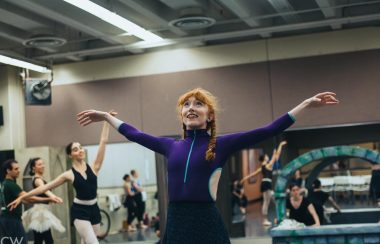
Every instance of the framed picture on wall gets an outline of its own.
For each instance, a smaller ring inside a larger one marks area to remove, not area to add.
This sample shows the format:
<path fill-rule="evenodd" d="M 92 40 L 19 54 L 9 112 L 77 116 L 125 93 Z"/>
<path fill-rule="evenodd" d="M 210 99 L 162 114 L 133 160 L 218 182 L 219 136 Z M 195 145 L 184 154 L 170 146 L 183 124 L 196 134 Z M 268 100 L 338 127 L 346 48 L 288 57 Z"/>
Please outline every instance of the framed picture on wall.
<path fill-rule="evenodd" d="M 259 160 L 259 156 L 263 154 L 263 149 L 248 149 L 248 173 L 250 174 L 257 170 L 257 169 L 261 167 Z M 257 176 L 253 177 L 250 177 L 248 180 L 249 184 L 255 184 L 257 181 Z"/>

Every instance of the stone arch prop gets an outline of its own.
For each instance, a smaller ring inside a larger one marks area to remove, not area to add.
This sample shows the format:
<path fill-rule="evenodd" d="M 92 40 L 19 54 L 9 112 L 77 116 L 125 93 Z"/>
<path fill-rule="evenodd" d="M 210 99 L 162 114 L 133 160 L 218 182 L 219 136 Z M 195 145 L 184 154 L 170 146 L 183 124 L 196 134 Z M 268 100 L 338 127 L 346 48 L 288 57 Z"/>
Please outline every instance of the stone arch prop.
<path fill-rule="evenodd" d="M 351 146 L 336 146 L 332 147 L 327 147 L 313 150 L 302 155 L 293 160 L 283 168 L 277 179 L 275 188 L 276 208 L 276 212 L 279 223 L 285 216 L 286 208 L 285 204 L 286 194 L 286 188 L 290 179 L 296 170 L 301 168 L 306 165 L 314 161 L 319 160 L 323 160 L 331 158 L 343 157 L 352 158 L 360 158 L 369 162 L 373 164 L 380 164 L 380 155 L 378 152 L 364 148 Z M 334 162 L 329 160 L 330 164 Z"/>

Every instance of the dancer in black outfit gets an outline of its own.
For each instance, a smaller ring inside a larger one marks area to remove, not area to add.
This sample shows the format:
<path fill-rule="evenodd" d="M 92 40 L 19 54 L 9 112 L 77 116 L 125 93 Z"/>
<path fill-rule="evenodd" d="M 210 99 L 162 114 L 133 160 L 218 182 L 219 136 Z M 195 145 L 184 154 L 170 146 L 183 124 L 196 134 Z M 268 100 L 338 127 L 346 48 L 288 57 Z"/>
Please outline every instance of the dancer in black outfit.
<path fill-rule="evenodd" d="M 109 123 L 104 123 L 98 150 L 95 160 L 91 165 L 87 164 L 85 160 L 85 151 L 79 142 L 73 142 L 66 146 L 66 154 L 72 159 L 73 165 L 72 169 L 65 172 L 52 181 L 33 190 L 18 198 L 9 205 L 12 208 L 17 207 L 24 198 L 40 194 L 57 187 L 67 182 L 72 182 L 73 186 L 76 191 L 76 195 L 71 210 L 71 220 L 79 234 L 82 240 L 82 243 L 89 244 L 98 244 L 97 234 L 100 230 L 100 223 L 101 219 L 100 212 L 97 202 L 97 177 L 102 165 L 104 157 L 106 144 L 108 140 L 109 130 Z M 109 112 L 110 116 L 114 116 L 116 112 Z"/>
<path fill-rule="evenodd" d="M 292 219 L 296 220 L 298 222 L 303 223 L 307 226 L 320 226 L 320 223 L 319 218 L 313 205 L 309 201 L 309 200 L 301 195 L 300 194 L 300 190 L 299 186 L 294 184 L 290 184 L 289 186 L 290 194 L 291 195 L 289 199 L 287 199 L 286 203 L 286 207 L 289 211 L 289 218 Z"/>
<path fill-rule="evenodd" d="M 283 141 L 279 144 L 278 148 L 273 151 L 272 157 L 269 161 L 268 155 L 261 155 L 259 158 L 259 162 L 261 163 L 261 167 L 257 170 L 251 174 L 245 177 L 241 181 L 241 183 L 251 177 L 255 176 L 261 172 L 262 174 L 262 180 L 260 190 L 263 196 L 262 214 L 263 214 L 263 226 L 269 226 L 272 224 L 268 218 L 268 211 L 272 195 L 272 177 L 273 167 L 274 163 L 278 160 L 281 154 L 283 146 L 288 142 Z"/>

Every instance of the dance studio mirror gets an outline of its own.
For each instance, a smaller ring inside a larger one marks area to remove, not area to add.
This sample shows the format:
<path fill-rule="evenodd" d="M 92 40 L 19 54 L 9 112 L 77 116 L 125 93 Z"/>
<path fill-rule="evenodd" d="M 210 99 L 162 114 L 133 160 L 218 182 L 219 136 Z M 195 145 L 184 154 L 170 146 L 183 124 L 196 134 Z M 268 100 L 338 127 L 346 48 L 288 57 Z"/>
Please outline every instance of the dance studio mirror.
<path fill-rule="evenodd" d="M 333 157 L 327 157 L 316 160 L 312 160 L 301 167 L 293 167 L 294 171 L 289 178 L 287 184 L 293 183 L 299 185 L 303 196 L 309 199 L 315 187 L 313 183 L 318 179 L 321 183 L 320 189 L 328 194 L 340 208 L 341 212 L 339 214 L 331 202 L 327 200 L 324 206 L 324 218 L 323 223 L 327 225 L 353 223 L 377 223 L 380 218 L 376 193 L 376 185 L 380 179 L 377 175 L 380 168 L 372 163 L 368 158 L 377 158 L 379 142 L 369 142 L 359 144 L 343 145 L 347 150 L 352 149 L 358 156 L 337 155 Z M 263 166 L 259 157 L 267 152 L 266 147 L 245 149 L 234 155 L 230 160 L 228 170 L 230 178 L 231 216 L 230 220 L 231 228 L 231 236 L 256 238 L 262 236 L 269 236 L 270 227 L 275 226 L 277 217 L 274 193 L 277 181 L 283 170 L 289 164 L 294 163 L 294 159 L 311 152 L 322 148 L 326 152 L 332 148 L 343 150 L 341 145 L 309 149 L 303 148 L 296 150 L 296 157 L 291 158 L 285 149 L 284 155 L 272 165 L 272 179 L 262 179 L 269 176 L 260 172 L 253 174 Z M 265 181 L 272 183 L 271 191 L 267 216 L 263 206 L 265 202 L 263 198 L 266 189 L 262 186 Z M 366 152 L 367 158 L 363 155 L 358 152 Z M 286 193 L 289 198 L 288 189 Z M 265 223 L 267 219 L 270 223 Z"/>
<path fill-rule="evenodd" d="M 130 142 L 128 143 L 120 143 L 108 144 L 102 168 L 98 177 L 98 193 L 99 207 L 107 212 L 110 218 L 111 223 L 108 235 L 104 241 L 113 242 L 126 240 L 131 241 L 157 241 L 158 239 L 155 232 L 158 210 L 156 171 L 155 153 L 135 143 Z M 133 182 L 137 183 L 143 188 L 142 203 L 134 199 L 133 206 L 126 204 L 126 185 L 132 191 L 134 191 Z M 93 146 L 85 146 L 87 151 L 89 163 L 96 155 L 97 149 L 97 145 Z M 129 226 L 127 221 L 128 215 L 136 215 Z M 142 221 L 137 220 L 138 214 L 142 215 Z M 133 208 L 133 211 L 128 212 L 128 207 Z M 135 172 L 135 178 L 131 175 Z M 127 179 L 126 175 L 130 176 Z"/>

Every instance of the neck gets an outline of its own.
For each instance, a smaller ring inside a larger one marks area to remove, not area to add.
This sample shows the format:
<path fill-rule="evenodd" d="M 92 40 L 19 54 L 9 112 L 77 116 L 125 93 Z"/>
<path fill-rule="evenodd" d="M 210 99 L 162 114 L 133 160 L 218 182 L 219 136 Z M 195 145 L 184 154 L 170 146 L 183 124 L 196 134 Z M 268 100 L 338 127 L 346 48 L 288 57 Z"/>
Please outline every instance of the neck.
<path fill-rule="evenodd" d="M 73 163 L 74 166 L 79 167 L 84 166 L 86 164 L 84 160 L 74 160 Z"/>
<path fill-rule="evenodd" d="M 293 200 L 297 201 L 301 199 L 301 196 L 293 196 Z"/>
<path fill-rule="evenodd" d="M 12 177 L 7 175 L 5 178 L 5 179 L 14 180 L 16 179 Z"/>
<path fill-rule="evenodd" d="M 186 130 L 199 130 L 206 129 L 206 126 L 194 127 L 188 127 L 187 125 Z"/>
<path fill-rule="evenodd" d="M 42 177 L 43 175 L 39 173 L 35 173 L 35 177 L 43 178 Z"/>

